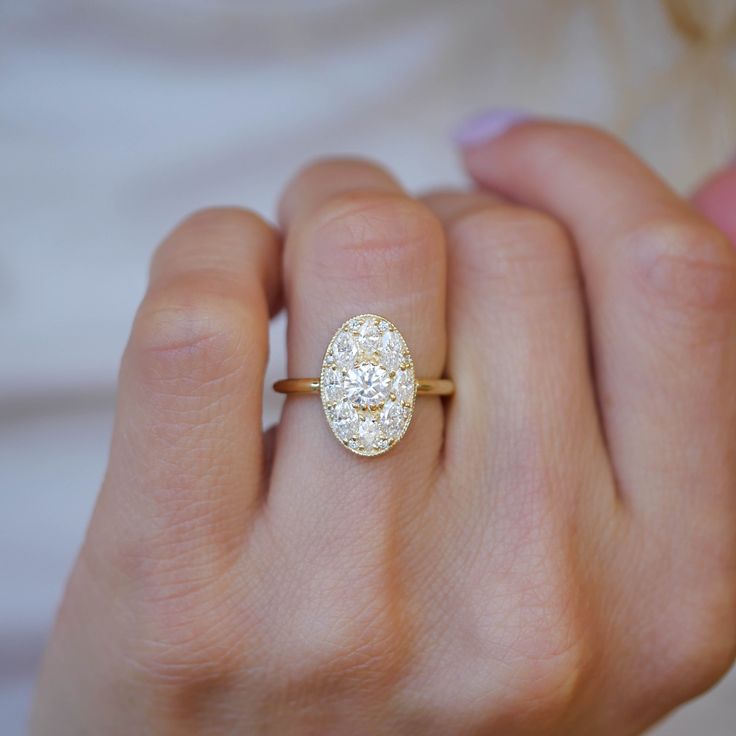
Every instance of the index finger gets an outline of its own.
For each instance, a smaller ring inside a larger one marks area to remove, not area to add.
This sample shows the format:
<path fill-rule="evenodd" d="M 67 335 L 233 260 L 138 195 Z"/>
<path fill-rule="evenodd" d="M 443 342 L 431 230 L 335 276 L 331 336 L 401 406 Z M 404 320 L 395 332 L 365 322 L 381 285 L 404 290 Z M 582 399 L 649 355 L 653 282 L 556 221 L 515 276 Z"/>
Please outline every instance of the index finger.
<path fill-rule="evenodd" d="M 723 234 L 703 219 L 636 156 L 612 136 L 585 126 L 527 119 L 494 138 L 465 148 L 464 157 L 469 172 L 482 185 L 553 214 L 572 231 L 581 263 L 593 330 L 592 343 L 599 395 L 609 447 L 616 467 L 622 498 L 657 519 L 664 509 L 692 529 L 694 507 L 706 529 L 715 530 L 736 513 L 736 393 L 732 379 L 736 373 L 736 254 Z M 712 470 L 704 483 L 703 470 Z"/>

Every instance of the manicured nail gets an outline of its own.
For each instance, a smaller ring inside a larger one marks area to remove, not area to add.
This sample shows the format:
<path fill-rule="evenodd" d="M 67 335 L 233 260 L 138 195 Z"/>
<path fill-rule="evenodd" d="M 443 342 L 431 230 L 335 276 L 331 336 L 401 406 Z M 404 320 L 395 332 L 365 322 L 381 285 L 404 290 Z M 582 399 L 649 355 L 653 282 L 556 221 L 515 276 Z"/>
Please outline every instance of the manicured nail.
<path fill-rule="evenodd" d="M 501 135 L 517 124 L 529 120 L 532 116 L 527 112 L 517 109 L 489 109 L 468 118 L 462 122 L 455 129 L 452 134 L 453 141 L 462 148 L 468 148 L 481 145 Z"/>

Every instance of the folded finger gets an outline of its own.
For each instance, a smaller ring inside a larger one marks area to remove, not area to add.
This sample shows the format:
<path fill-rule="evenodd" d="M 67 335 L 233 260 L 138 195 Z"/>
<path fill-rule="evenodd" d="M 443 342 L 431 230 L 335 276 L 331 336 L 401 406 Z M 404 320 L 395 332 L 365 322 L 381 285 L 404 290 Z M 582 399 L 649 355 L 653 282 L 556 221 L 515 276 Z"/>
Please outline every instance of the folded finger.
<path fill-rule="evenodd" d="M 212 209 L 191 216 L 168 237 L 153 258 L 149 288 L 139 310 L 121 366 L 118 406 L 108 471 L 95 515 L 105 517 L 91 527 L 109 538 L 101 542 L 109 549 L 109 542 L 132 565 L 155 559 L 162 565 L 202 572 L 193 562 L 219 565 L 237 550 L 263 490 L 263 451 L 261 409 L 269 314 L 279 299 L 279 247 L 276 232 L 253 213 L 235 209 Z"/>
<path fill-rule="evenodd" d="M 654 522 L 667 516 L 672 533 L 723 529 L 712 539 L 730 539 L 736 503 L 736 393 L 733 378 L 736 373 L 736 253 L 726 238 L 677 195 L 621 143 L 605 133 L 585 126 L 527 120 L 484 142 L 475 141 L 463 151 L 467 167 L 476 181 L 517 201 L 551 212 L 572 232 L 579 254 L 591 317 L 596 376 L 608 443 L 615 464 L 621 496 Z"/>

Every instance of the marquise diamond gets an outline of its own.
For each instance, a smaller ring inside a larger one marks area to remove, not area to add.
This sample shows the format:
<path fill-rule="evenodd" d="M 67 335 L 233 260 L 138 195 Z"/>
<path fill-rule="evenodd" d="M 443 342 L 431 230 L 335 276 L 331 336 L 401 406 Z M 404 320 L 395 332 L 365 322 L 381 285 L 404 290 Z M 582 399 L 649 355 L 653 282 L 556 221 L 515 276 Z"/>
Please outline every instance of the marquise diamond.
<path fill-rule="evenodd" d="M 372 418 L 365 418 L 360 422 L 358 432 L 360 440 L 362 441 L 365 448 L 373 448 L 373 447 L 381 432 L 381 428 L 378 421 Z"/>
<path fill-rule="evenodd" d="M 357 412 L 349 402 L 343 401 L 335 408 L 332 425 L 335 432 L 341 440 L 346 440 L 356 434 L 360 420 Z"/>
<path fill-rule="evenodd" d="M 415 379 L 412 369 L 400 370 L 396 375 L 393 385 L 393 391 L 398 400 L 405 403 L 413 403 L 415 394 Z"/>
<path fill-rule="evenodd" d="M 340 401 L 344 395 L 343 375 L 338 370 L 332 369 L 328 369 L 325 373 L 324 393 L 327 400 L 331 403 Z"/>
<path fill-rule="evenodd" d="M 342 329 L 333 340 L 331 346 L 335 361 L 339 367 L 344 368 L 352 367 L 357 352 L 357 348 L 354 338 L 348 331 Z"/>
<path fill-rule="evenodd" d="M 397 370 L 402 361 L 403 346 L 401 337 L 394 331 L 386 331 L 383 336 L 382 342 L 381 359 L 384 365 L 391 371 Z"/>
<path fill-rule="evenodd" d="M 358 339 L 358 343 L 361 351 L 369 356 L 376 352 L 380 347 L 383 335 L 375 321 L 371 320 L 367 320 L 362 326 L 359 331 Z"/>

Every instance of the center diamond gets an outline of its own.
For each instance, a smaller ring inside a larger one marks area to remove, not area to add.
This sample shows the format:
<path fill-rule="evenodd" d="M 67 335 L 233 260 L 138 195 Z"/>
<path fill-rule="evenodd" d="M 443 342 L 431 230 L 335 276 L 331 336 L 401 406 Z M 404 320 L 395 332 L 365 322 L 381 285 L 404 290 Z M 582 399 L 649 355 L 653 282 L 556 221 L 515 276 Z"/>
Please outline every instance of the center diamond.
<path fill-rule="evenodd" d="M 391 381 L 389 373 L 382 367 L 366 362 L 348 370 L 345 385 L 345 392 L 348 399 L 353 404 L 365 407 L 374 407 L 385 402 L 390 397 Z"/>

